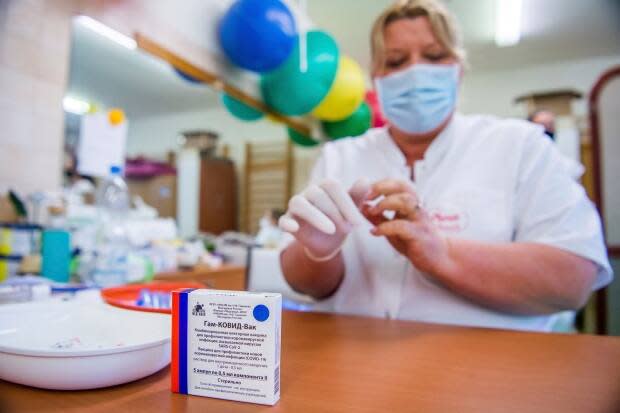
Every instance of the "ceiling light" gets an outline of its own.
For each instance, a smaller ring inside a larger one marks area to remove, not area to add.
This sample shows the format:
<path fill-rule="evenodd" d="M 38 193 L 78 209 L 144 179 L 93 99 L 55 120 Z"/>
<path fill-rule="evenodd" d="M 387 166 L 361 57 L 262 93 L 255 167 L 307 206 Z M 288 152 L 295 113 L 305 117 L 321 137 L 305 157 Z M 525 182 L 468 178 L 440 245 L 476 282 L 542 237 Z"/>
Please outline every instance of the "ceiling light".
<path fill-rule="evenodd" d="M 137 45 L 135 40 L 115 30 L 114 30 L 98 21 L 93 19 L 90 17 L 82 15 L 77 17 L 76 20 L 78 23 L 91 30 L 127 48 L 132 50 L 136 49 Z"/>
<path fill-rule="evenodd" d="M 63 107 L 65 111 L 73 114 L 82 115 L 90 111 L 90 103 L 68 96 L 63 98 Z"/>
<path fill-rule="evenodd" d="M 495 42 L 498 47 L 504 47 L 516 45 L 520 41 L 521 33 L 521 20 L 523 1 L 521 0 L 496 0 Z"/>

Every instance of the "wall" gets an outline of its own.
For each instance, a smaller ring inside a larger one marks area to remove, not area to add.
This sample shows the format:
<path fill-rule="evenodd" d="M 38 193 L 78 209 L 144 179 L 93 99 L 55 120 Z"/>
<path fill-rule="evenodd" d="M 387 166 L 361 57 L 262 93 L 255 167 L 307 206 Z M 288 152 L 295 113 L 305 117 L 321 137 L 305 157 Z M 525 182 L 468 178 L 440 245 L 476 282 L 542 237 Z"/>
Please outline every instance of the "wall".
<path fill-rule="evenodd" d="M 573 113 L 578 116 L 577 120 L 586 119 L 588 96 L 590 90 L 600 75 L 609 68 L 620 63 L 620 55 L 587 59 L 564 61 L 541 65 L 523 66 L 510 70 L 484 70 L 480 67 L 472 67 L 465 73 L 459 104 L 460 110 L 465 113 L 476 113 L 491 114 L 503 117 L 527 118 L 527 105 L 513 103 L 516 97 L 535 92 L 541 92 L 559 89 L 573 89 L 582 93 L 585 98 L 573 101 Z M 565 155 L 576 160 L 580 160 L 580 142 L 578 128 L 581 122 L 575 123 L 575 119 L 565 117 L 557 119 L 556 126 L 557 133 L 556 142 L 559 150 Z"/>
<path fill-rule="evenodd" d="M 130 123 L 129 129 L 127 150 L 129 155 L 135 155 L 140 153 L 155 156 L 160 156 L 171 150 L 178 148 L 178 139 L 181 131 L 196 129 L 206 129 L 214 131 L 220 135 L 220 144 L 229 144 L 231 151 L 231 156 L 236 162 L 243 163 L 243 146 L 246 141 L 257 142 L 264 140 L 284 140 L 286 133 L 285 128 L 267 120 L 263 120 L 255 122 L 242 122 L 229 115 L 224 108 L 218 107 L 202 111 L 174 113 L 164 116 L 145 117 L 134 120 Z"/>
<path fill-rule="evenodd" d="M 167 151 L 177 151 L 179 147 L 178 139 L 181 131 L 196 129 L 207 129 L 217 132 L 220 136 L 220 145 L 228 144 L 230 158 L 235 162 L 239 186 L 240 205 L 243 205 L 243 173 L 245 166 L 245 142 L 255 143 L 280 141 L 284 143 L 287 139 L 286 130 L 283 126 L 264 119 L 256 122 L 243 122 L 234 118 L 222 107 L 216 107 L 204 111 L 173 113 L 166 116 L 157 116 L 140 118 L 130 122 L 127 149 L 129 156 L 144 155 L 163 160 Z M 293 193 L 299 192 L 305 185 L 310 171 L 318 150 L 295 147 L 294 151 L 293 184 Z M 240 211 L 240 217 L 244 217 L 243 211 Z"/>
<path fill-rule="evenodd" d="M 0 194 L 11 187 L 24 193 L 36 190 L 58 188 L 61 182 L 61 159 L 63 136 L 63 114 L 61 104 L 67 76 L 70 42 L 70 9 L 65 2 L 53 2 L 25 0 L 5 0 L 0 3 Z"/>
<path fill-rule="evenodd" d="M 277 141 L 284 142 L 287 138 L 285 126 L 264 119 L 256 122 L 243 122 L 233 118 L 222 106 L 202 111 L 175 113 L 165 116 L 146 117 L 130 121 L 127 149 L 129 156 L 135 156 L 141 154 L 156 158 L 163 159 L 168 151 L 174 151 L 178 149 L 178 139 L 181 131 L 195 129 L 206 129 L 216 131 L 220 136 L 220 144 L 225 144 L 229 146 L 231 158 L 235 161 L 240 174 L 243 170 L 245 153 L 244 146 L 246 142 Z M 305 183 L 310 168 L 317 154 L 317 149 L 309 149 L 296 146 L 294 152 L 296 162 L 295 169 L 294 189 L 300 190 Z"/>
<path fill-rule="evenodd" d="M 194 63 L 213 70 L 220 70 L 227 65 L 213 51 L 212 31 L 201 37 L 205 21 L 216 20 L 227 3 L 220 1 L 185 0 L 181 2 L 154 2 L 146 0 L 0 0 L 0 126 L 0 194 L 11 186 L 26 194 L 34 190 L 54 190 L 60 188 L 61 180 L 63 136 L 63 113 L 61 104 L 67 81 L 69 63 L 71 18 L 76 15 L 86 14 L 117 30 L 129 35 L 137 31 L 147 35 L 179 55 L 190 56 Z M 233 71 L 230 76 L 244 77 Z"/>
<path fill-rule="evenodd" d="M 480 67 L 473 67 L 466 72 L 459 104 L 461 110 L 465 113 L 486 113 L 503 116 L 526 117 L 525 108 L 512 102 L 518 96 L 532 92 L 566 88 L 578 90 L 587 96 L 591 88 L 602 72 L 614 65 L 620 65 L 620 55 L 587 59 L 558 62 L 551 64 L 519 67 L 511 70 L 493 71 L 486 71 Z M 583 115 L 587 113 L 587 99 L 574 103 L 573 109 L 576 115 Z"/>

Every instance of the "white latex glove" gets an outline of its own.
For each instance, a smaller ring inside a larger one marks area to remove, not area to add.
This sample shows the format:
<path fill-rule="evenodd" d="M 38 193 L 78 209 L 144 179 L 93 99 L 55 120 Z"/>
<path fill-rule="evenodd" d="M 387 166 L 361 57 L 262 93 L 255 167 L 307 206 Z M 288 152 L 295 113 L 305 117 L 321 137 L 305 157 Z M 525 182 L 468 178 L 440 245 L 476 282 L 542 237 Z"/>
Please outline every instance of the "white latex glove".
<path fill-rule="evenodd" d="M 305 248 L 308 256 L 317 261 L 327 260 L 336 255 L 351 230 L 355 226 L 365 221 L 359 210 L 359 207 L 370 187 L 366 180 L 359 180 L 352 186 L 348 192 L 336 180 L 328 179 L 323 181 L 318 185 L 311 185 L 301 193 L 291 198 L 288 205 L 288 211 L 279 219 L 279 225 L 281 229 L 292 234 Z"/>

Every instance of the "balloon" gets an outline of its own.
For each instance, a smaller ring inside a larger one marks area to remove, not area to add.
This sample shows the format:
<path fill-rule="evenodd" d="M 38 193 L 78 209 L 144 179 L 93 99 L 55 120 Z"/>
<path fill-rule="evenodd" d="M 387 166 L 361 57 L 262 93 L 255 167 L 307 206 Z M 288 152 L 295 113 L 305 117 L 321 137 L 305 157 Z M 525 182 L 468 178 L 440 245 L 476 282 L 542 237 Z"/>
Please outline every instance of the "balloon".
<path fill-rule="evenodd" d="M 353 114 L 344 120 L 333 122 L 323 122 L 323 129 L 327 136 L 328 136 L 332 139 L 337 139 L 345 137 L 349 137 L 358 136 L 364 133 L 371 126 L 371 112 L 368 104 L 364 102 L 360 106 Z"/>
<path fill-rule="evenodd" d="M 323 31 L 312 31 L 307 33 L 307 60 L 308 66 L 306 72 L 301 72 L 299 46 L 294 49 L 290 56 L 280 67 L 262 76 L 261 81 L 261 90 L 264 102 L 284 115 L 302 115 L 311 112 L 327 95 L 336 76 L 339 56 L 338 48 L 333 38 Z"/>
<path fill-rule="evenodd" d="M 219 40 L 224 52 L 233 63 L 245 69 L 261 73 L 275 69 L 279 66 L 288 58 L 296 44 L 297 34 L 295 21 L 288 7 L 279 0 L 238 0 L 229 9 L 220 22 L 218 29 Z"/>
<path fill-rule="evenodd" d="M 120 124 L 124 122 L 125 118 L 125 115 L 123 110 L 118 108 L 113 108 L 108 111 L 108 119 L 109 123 L 115 126 Z"/>
<path fill-rule="evenodd" d="M 179 69 L 178 69 L 175 67 L 173 67 L 174 71 L 182 78 L 188 82 L 195 84 L 200 84 L 203 82 L 187 74 Z"/>
<path fill-rule="evenodd" d="M 365 85 L 364 77 L 361 67 L 352 59 L 343 55 L 340 59 L 335 80 L 328 94 L 318 106 L 313 110 L 312 114 L 318 118 L 323 120 L 332 121 L 341 120 L 351 115 L 360 105 L 364 99 Z"/>
<path fill-rule="evenodd" d="M 225 93 L 222 93 L 221 99 L 223 104 L 231 114 L 239 119 L 246 121 L 254 121 L 262 118 L 264 115 L 260 110 L 255 109 Z"/>
<path fill-rule="evenodd" d="M 371 90 L 366 93 L 365 101 L 369 105 L 372 115 L 372 127 L 380 127 L 384 126 L 387 122 L 383 115 L 381 110 L 380 105 L 377 94 L 375 90 Z"/>
<path fill-rule="evenodd" d="M 289 127 L 287 129 L 289 138 L 295 143 L 301 146 L 308 147 L 316 146 L 320 143 L 310 137 L 300 133 L 293 129 Z"/>

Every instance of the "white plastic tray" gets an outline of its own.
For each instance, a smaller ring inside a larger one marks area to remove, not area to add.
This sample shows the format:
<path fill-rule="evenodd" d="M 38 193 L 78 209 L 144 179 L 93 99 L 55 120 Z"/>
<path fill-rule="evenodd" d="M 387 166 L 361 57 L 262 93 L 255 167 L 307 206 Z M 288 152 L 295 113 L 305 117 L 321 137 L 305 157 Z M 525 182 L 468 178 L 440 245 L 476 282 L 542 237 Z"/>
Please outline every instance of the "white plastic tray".
<path fill-rule="evenodd" d="M 75 390 L 105 387 L 129 382 L 153 374 L 170 363 L 170 342 L 171 320 L 169 315 L 119 309 L 103 303 L 100 298 L 91 296 L 64 301 L 57 299 L 40 302 L 0 305 L 0 379 L 41 388 L 64 390 Z"/>

